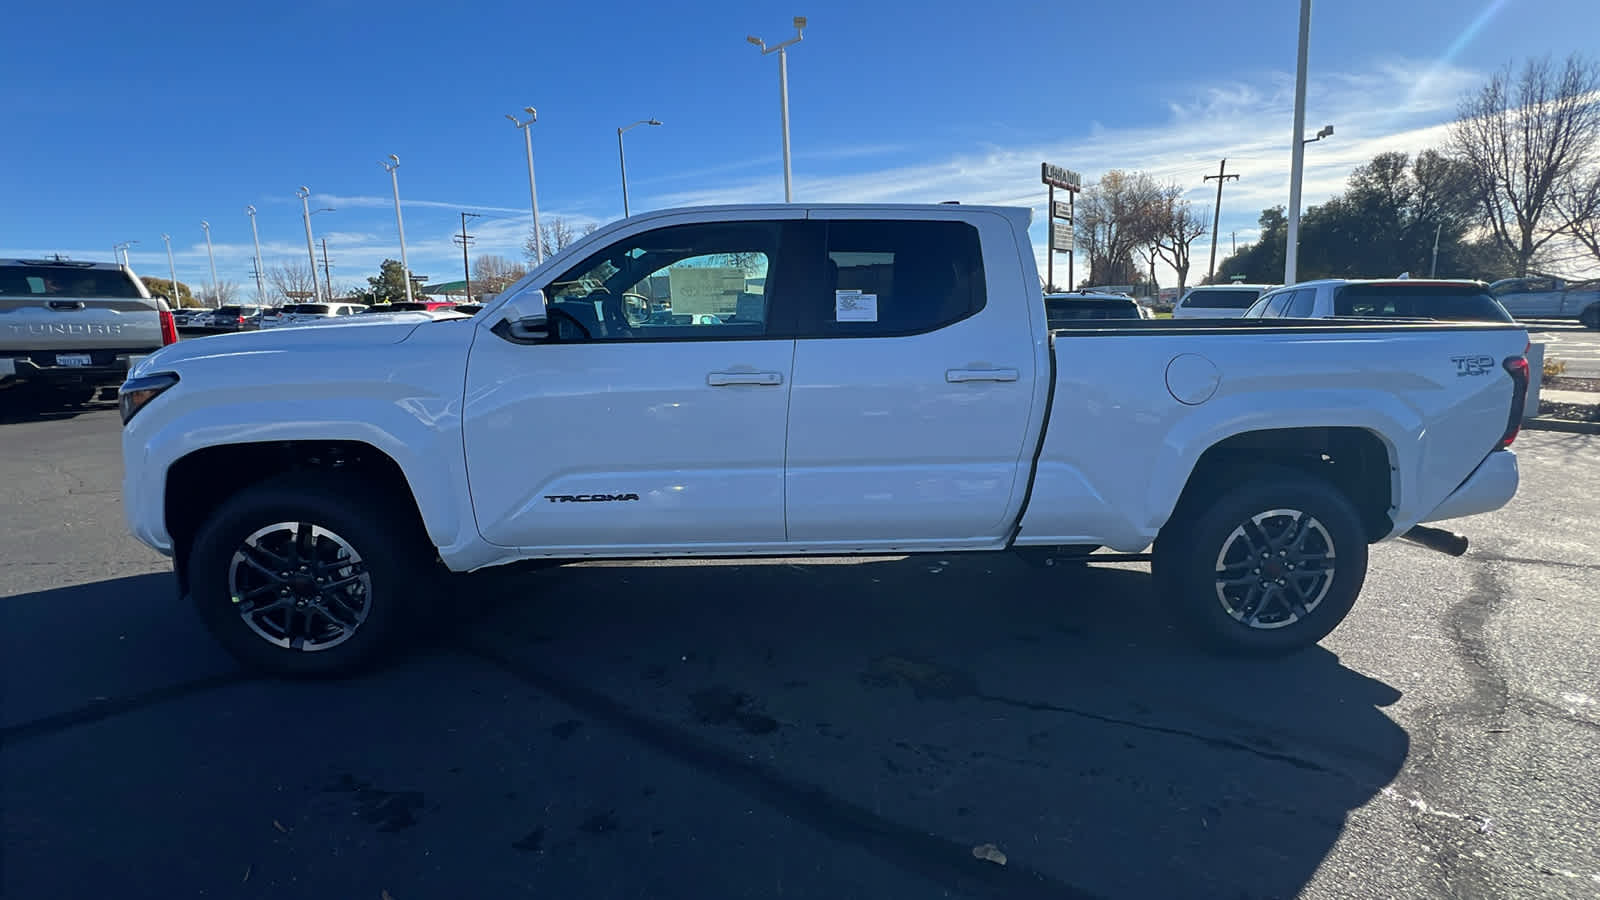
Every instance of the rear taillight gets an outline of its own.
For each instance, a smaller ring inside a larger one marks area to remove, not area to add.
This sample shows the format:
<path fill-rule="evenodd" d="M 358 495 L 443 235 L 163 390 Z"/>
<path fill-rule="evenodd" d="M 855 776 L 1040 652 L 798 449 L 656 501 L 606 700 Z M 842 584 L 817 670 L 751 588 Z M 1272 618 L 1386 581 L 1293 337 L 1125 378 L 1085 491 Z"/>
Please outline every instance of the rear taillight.
<path fill-rule="evenodd" d="M 159 311 L 161 337 L 163 347 L 178 342 L 178 334 L 175 319 L 172 312 L 168 310 Z"/>
<path fill-rule="evenodd" d="M 1503 362 L 1503 366 L 1513 380 L 1513 394 L 1508 424 L 1499 444 L 1500 450 L 1509 447 L 1517 437 L 1524 417 L 1527 395 L 1530 384 L 1530 366 L 1525 356 L 1508 357 Z"/>

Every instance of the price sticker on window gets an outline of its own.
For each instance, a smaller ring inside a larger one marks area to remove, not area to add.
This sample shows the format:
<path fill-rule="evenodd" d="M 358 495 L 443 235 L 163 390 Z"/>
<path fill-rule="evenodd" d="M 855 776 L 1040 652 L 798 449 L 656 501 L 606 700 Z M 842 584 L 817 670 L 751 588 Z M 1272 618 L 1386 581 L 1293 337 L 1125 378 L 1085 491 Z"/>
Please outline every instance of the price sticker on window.
<path fill-rule="evenodd" d="M 859 290 L 836 290 L 836 322 L 878 322 L 877 294 L 864 293 Z"/>

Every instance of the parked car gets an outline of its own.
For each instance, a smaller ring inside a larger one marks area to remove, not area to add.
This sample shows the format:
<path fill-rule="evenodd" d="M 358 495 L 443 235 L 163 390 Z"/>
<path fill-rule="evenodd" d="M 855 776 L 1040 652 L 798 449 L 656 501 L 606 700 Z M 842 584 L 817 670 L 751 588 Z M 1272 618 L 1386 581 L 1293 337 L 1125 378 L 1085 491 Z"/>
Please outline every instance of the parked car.
<path fill-rule="evenodd" d="M 1542 276 L 1505 279 L 1489 284 L 1489 290 L 1511 314 L 1519 318 L 1555 318 L 1576 319 L 1588 328 L 1600 328 L 1600 279 L 1572 284 L 1560 278 Z"/>
<path fill-rule="evenodd" d="M 200 316 L 209 314 L 210 310 L 196 307 L 185 307 L 172 310 L 175 323 L 180 328 L 190 326 L 192 322 Z"/>
<path fill-rule="evenodd" d="M 178 340 L 175 319 L 164 301 L 153 296 L 130 268 L 114 264 L 55 259 L 0 259 L 0 395 L 15 400 L 24 396 L 73 403 L 91 401 L 102 388 L 122 383 L 132 362 Z"/>
<path fill-rule="evenodd" d="M 1263 295 L 1245 314 L 1245 318 L 1395 318 L 1512 323 L 1514 319 L 1481 282 L 1458 280 L 1375 279 L 1369 280 L 1323 279 L 1280 288 Z"/>
<path fill-rule="evenodd" d="M 134 536 L 175 560 L 178 584 L 220 642 L 249 666 L 301 675 L 341 673 L 374 662 L 435 603 L 454 601 L 437 578 L 519 561 L 1015 551 L 1035 556 L 1105 547 L 1132 554 L 1152 545 L 1155 586 L 1195 639 L 1238 654 L 1277 654 L 1318 642 L 1351 610 L 1366 574 L 1368 544 L 1403 535 L 1429 541 L 1417 523 L 1484 512 L 1505 505 L 1518 487 L 1515 440 L 1528 384 L 1527 331 L 1512 324 L 1082 320 L 1051 332 L 1042 311 L 1027 208 L 779 204 L 642 212 L 578 240 L 474 318 L 413 313 L 357 317 L 344 326 L 222 336 L 167 348 L 139 364 L 123 388 L 123 505 Z M 735 320 L 685 324 L 630 323 L 625 303 L 653 287 L 680 310 L 716 297 L 740 310 Z"/>
<path fill-rule="evenodd" d="M 384 304 L 373 304 L 364 311 L 371 313 L 412 312 L 423 311 L 449 310 L 457 305 L 454 301 L 398 301 Z"/>
<path fill-rule="evenodd" d="M 286 305 L 280 308 L 279 316 L 263 322 L 263 328 L 275 328 L 287 326 L 320 324 L 330 319 L 359 314 L 367 311 L 370 308 L 362 304 L 331 302 L 333 303 L 305 303 Z"/>
<path fill-rule="evenodd" d="M 1044 299 L 1048 322 L 1051 328 L 1070 327 L 1073 322 L 1088 319 L 1137 319 L 1150 318 L 1148 311 L 1133 298 L 1122 294 L 1099 293 L 1085 290 L 1081 291 L 1045 295 Z"/>
<path fill-rule="evenodd" d="M 1173 309 L 1173 318 L 1205 318 L 1216 319 L 1241 317 L 1261 295 L 1276 286 L 1264 284 L 1227 284 L 1198 286 L 1188 289 Z"/>
<path fill-rule="evenodd" d="M 234 305 L 224 305 L 214 310 L 208 315 L 193 321 L 192 325 L 216 331 L 236 331 L 255 330 L 256 326 L 252 319 L 260 313 L 262 308 L 258 306 Z"/>

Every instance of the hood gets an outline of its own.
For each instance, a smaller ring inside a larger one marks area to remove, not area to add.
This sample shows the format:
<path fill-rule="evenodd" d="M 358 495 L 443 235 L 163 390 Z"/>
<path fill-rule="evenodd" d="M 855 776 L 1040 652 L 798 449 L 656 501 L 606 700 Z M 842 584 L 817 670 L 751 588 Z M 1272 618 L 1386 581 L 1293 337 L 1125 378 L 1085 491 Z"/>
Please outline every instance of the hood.
<path fill-rule="evenodd" d="M 129 373 L 129 378 L 138 377 L 170 369 L 189 361 L 302 351 L 335 351 L 401 343 L 421 325 L 441 318 L 419 312 L 336 318 L 323 325 L 284 328 L 189 338 L 163 348 L 140 361 Z"/>

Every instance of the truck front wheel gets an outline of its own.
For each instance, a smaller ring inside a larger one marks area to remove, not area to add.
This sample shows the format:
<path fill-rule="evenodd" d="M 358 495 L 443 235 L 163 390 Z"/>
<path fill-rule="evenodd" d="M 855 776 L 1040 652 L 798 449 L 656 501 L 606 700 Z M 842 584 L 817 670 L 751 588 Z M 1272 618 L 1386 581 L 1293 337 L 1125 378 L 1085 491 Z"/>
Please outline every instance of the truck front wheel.
<path fill-rule="evenodd" d="M 197 531 L 188 560 L 189 591 L 206 626 L 226 649 L 245 666 L 273 675 L 296 677 L 344 675 L 371 666 L 396 647 L 404 631 L 416 590 L 427 581 L 415 560 L 428 559 L 405 524 L 410 519 L 383 495 L 344 478 L 322 473 L 292 473 L 247 488 L 221 504 Z"/>
<path fill-rule="evenodd" d="M 1580 314 L 1579 319 L 1580 323 L 1586 327 L 1592 329 L 1600 329 L 1600 303 L 1596 303 L 1588 307 Z"/>
<path fill-rule="evenodd" d="M 1351 610 L 1365 579 L 1368 546 L 1356 509 L 1341 493 L 1320 479 L 1286 470 L 1244 484 L 1174 517 L 1162 530 L 1155 544 L 1153 569 L 1157 586 L 1186 630 L 1204 644 L 1226 652 L 1245 655 L 1277 655 L 1310 646 L 1329 634 Z"/>

